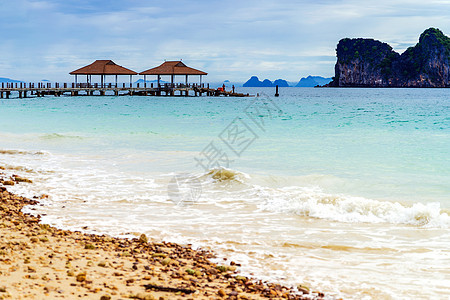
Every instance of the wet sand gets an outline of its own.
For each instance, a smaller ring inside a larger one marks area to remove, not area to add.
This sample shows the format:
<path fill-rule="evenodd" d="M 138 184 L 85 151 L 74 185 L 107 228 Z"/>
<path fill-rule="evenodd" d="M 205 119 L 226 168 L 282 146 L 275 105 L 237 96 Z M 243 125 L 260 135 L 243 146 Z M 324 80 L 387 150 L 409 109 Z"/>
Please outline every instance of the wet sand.
<path fill-rule="evenodd" d="M 39 197 L 28 199 L 9 193 L 5 186 L 12 184 L 32 184 L 24 178 L 17 177 L 5 178 L 0 172 L 0 299 L 118 299 L 258 299 L 262 298 L 285 299 L 323 299 L 323 293 L 311 292 L 306 288 L 299 287 L 300 292 L 288 287 L 260 281 L 239 275 L 239 264 L 232 262 L 226 265 L 218 265 L 208 260 L 215 256 L 212 252 L 192 249 L 188 246 L 171 243 L 150 241 L 144 234 L 134 239 L 116 238 L 104 235 L 94 235 L 58 229 L 41 223 L 39 218 L 20 212 L 25 205 L 39 205 Z"/>

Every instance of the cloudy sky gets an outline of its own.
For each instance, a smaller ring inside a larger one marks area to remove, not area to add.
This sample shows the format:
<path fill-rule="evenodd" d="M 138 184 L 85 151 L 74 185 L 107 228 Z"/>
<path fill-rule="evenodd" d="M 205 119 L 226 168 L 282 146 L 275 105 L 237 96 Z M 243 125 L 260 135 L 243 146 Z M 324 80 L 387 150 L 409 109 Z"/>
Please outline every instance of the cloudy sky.
<path fill-rule="evenodd" d="M 253 0 L 209 1 L 167 0 L 163 1 L 137 0 L 0 0 L 0 37 L 0 76 L 29 81 L 48 79 L 54 81 L 69 81 L 73 78 L 68 73 L 97 59 L 112 59 L 118 64 L 139 72 L 158 65 L 165 60 L 182 60 L 188 65 L 208 72 L 207 81 L 245 81 L 252 75 L 273 80 L 280 78 L 295 81 L 308 75 L 318 75 L 329 77 L 334 76 L 335 48 L 340 39 L 346 37 L 360 37 L 373 38 L 389 43 L 396 51 L 401 52 L 416 43 L 421 32 L 430 27 L 437 27 L 450 36 L 450 1 L 440 0 L 400 0 L 379 0 L 375 1 L 351 0 Z"/>

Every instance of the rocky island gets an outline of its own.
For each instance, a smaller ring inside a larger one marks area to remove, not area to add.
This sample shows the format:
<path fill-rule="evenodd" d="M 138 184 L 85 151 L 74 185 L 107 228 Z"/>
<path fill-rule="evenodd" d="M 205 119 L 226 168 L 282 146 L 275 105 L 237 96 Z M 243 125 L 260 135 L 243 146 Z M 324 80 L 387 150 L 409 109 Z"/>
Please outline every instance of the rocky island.
<path fill-rule="evenodd" d="M 273 82 L 268 79 L 262 80 L 261 82 L 257 76 L 252 76 L 248 81 L 243 84 L 243 87 L 274 87 L 277 85 L 280 87 L 289 87 L 289 85 L 287 81 L 282 79 L 278 79 Z"/>
<path fill-rule="evenodd" d="M 332 82 L 325 86 L 332 87 L 426 87 L 450 87 L 450 38 L 443 34 L 439 29 L 429 28 L 420 35 L 419 42 L 414 46 L 409 48 L 401 55 L 393 50 L 388 44 L 372 39 L 357 38 L 353 39 L 347 38 L 340 40 L 337 46 L 337 62 L 335 66 L 335 75 Z"/>
<path fill-rule="evenodd" d="M 300 79 L 300 80 L 295 87 L 314 87 L 324 85 L 330 83 L 332 80 L 332 78 L 326 78 L 319 76 L 313 76 L 309 75 L 308 77 L 304 77 Z"/>

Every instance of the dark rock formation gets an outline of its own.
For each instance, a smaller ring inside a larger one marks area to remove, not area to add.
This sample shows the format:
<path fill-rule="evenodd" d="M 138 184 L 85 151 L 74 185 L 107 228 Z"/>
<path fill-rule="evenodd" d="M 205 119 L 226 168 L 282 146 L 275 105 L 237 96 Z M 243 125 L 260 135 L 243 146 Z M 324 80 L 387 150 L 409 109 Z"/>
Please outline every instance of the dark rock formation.
<path fill-rule="evenodd" d="M 385 43 L 371 39 L 352 39 L 346 38 L 341 40 L 337 46 L 337 62 L 335 66 L 335 76 L 328 86 L 341 87 L 450 87 L 450 39 L 438 29 L 430 28 L 422 33 L 417 44 L 409 48 L 401 55 L 393 51 L 392 47 Z"/>
<path fill-rule="evenodd" d="M 262 83 L 257 76 L 252 76 L 248 81 L 243 84 L 243 87 L 261 87 Z"/>
<path fill-rule="evenodd" d="M 301 78 L 299 82 L 297 83 L 296 87 L 312 87 L 325 85 L 331 82 L 332 80 L 332 78 L 326 78 L 319 76 L 309 76 L 305 78 Z"/>
<path fill-rule="evenodd" d="M 273 82 L 273 86 L 277 86 L 278 85 L 280 87 L 289 87 L 289 85 L 287 81 L 283 79 L 278 79 Z"/>
<path fill-rule="evenodd" d="M 271 81 L 267 79 L 266 79 L 261 83 L 260 87 L 272 87 L 273 85 L 272 81 Z"/>
<path fill-rule="evenodd" d="M 280 87 L 289 87 L 289 85 L 287 81 L 282 79 L 278 79 L 273 82 L 268 79 L 265 79 L 265 80 L 261 82 L 257 76 L 252 76 L 247 82 L 243 84 L 243 87 L 274 87 L 277 85 Z"/>

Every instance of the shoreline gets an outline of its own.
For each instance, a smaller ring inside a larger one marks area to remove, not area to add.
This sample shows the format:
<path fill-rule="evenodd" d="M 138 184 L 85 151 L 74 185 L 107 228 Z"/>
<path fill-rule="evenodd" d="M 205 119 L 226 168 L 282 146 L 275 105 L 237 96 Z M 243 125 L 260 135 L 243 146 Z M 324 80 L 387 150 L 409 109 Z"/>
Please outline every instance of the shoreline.
<path fill-rule="evenodd" d="M 203 250 L 194 250 L 190 247 L 172 243 L 150 241 L 143 233 L 139 238 L 129 239 L 83 233 L 78 231 L 63 230 L 40 223 L 40 217 L 22 213 L 21 209 L 28 205 L 39 205 L 39 197 L 29 199 L 10 193 L 5 186 L 12 183 L 28 182 L 26 178 L 19 177 L 3 178 L 0 172 L 0 299 L 16 299 L 20 298 L 41 299 L 47 298 L 120 299 L 257 299 L 265 298 L 280 299 L 325 299 L 325 294 L 318 292 L 311 292 L 306 288 L 299 286 L 299 291 L 292 288 L 251 278 L 240 276 L 237 269 L 240 265 L 233 262 L 228 265 L 218 265 L 208 260 L 215 257 L 212 252 Z"/>

